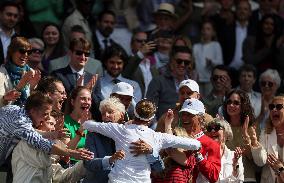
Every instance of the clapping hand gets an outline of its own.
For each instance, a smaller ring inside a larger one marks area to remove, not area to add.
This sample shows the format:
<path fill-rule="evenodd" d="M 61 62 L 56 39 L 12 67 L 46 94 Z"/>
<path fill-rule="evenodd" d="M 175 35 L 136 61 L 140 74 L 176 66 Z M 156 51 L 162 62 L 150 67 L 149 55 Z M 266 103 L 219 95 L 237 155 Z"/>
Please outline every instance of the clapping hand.
<path fill-rule="evenodd" d="M 21 95 L 22 94 L 18 91 L 14 89 L 12 90 L 11 90 L 5 93 L 3 97 L 4 101 L 8 102 L 12 101 L 16 101 Z"/>
<path fill-rule="evenodd" d="M 89 88 L 90 91 L 92 91 L 94 87 L 95 86 L 99 76 L 97 75 L 99 74 L 94 74 L 96 75 L 92 76 L 92 79 L 87 83 L 86 87 Z"/>

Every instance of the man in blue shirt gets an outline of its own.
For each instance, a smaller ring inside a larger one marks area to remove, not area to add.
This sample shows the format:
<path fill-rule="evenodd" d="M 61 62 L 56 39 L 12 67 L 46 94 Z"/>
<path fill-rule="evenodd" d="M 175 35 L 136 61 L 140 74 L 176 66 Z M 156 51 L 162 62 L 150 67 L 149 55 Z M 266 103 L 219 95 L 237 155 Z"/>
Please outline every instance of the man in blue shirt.
<path fill-rule="evenodd" d="M 39 92 L 38 92 L 31 95 L 27 100 L 25 108 L 20 108 L 19 106 L 11 105 L 5 106 L 0 109 L 0 171 L 4 171 L 8 173 L 7 179 L 9 183 L 12 178 L 10 161 L 12 152 L 14 148 L 20 140 L 24 140 L 30 145 L 37 149 L 38 149 L 47 153 L 56 154 L 62 156 L 69 156 L 73 157 L 77 159 L 91 159 L 93 154 L 88 151 L 84 150 L 73 150 L 65 148 L 60 147 L 60 145 L 54 143 L 50 140 L 43 138 L 44 134 L 42 135 L 33 128 L 33 123 L 36 127 L 42 121 L 49 120 L 52 109 L 52 100 L 47 96 Z M 60 131 L 56 131 L 52 136 L 58 138 L 66 136 L 65 131 L 64 130 Z"/>

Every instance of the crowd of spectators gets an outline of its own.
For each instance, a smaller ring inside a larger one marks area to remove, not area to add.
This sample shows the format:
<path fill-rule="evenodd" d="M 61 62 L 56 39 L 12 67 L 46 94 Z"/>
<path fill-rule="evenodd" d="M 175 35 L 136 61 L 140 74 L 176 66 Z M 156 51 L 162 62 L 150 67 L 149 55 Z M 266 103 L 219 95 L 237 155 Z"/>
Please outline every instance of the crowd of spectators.
<path fill-rule="evenodd" d="M 1 0 L 0 5 L 0 182 L 28 183 L 33 182 L 69 182 L 104 183 L 109 182 L 162 183 L 227 183 L 231 182 L 240 183 L 284 183 L 284 81 L 284 1 L 278 0 L 151 0 L 147 1 L 135 0 Z"/>

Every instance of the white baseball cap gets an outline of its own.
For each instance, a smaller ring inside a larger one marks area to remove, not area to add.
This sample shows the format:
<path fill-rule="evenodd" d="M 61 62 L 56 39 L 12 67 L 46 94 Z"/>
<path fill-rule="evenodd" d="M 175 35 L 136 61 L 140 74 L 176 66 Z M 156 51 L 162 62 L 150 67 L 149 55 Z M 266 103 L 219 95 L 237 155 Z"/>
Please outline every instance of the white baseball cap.
<path fill-rule="evenodd" d="M 120 82 L 116 84 L 115 84 L 112 91 L 112 95 L 114 93 L 121 95 L 125 95 L 133 97 L 134 95 L 134 91 L 133 87 L 129 84 L 125 82 Z"/>
<path fill-rule="evenodd" d="M 199 86 L 196 81 L 189 79 L 185 80 L 184 80 L 180 83 L 179 88 L 179 89 L 184 86 L 188 87 L 188 88 L 194 92 L 200 93 L 199 92 Z"/>
<path fill-rule="evenodd" d="M 205 112 L 205 108 L 203 104 L 200 100 L 193 98 L 185 100 L 181 109 L 180 112 L 187 112 L 195 115 L 198 114 L 204 114 Z"/>

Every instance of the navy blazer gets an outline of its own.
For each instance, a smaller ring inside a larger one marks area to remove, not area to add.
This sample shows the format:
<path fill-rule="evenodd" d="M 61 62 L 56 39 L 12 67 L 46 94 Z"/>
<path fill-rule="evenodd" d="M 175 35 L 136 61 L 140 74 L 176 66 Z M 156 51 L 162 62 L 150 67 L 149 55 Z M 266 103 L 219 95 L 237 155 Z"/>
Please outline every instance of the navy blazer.
<path fill-rule="evenodd" d="M 111 170 L 103 170 L 102 163 L 102 159 L 106 156 L 112 156 L 115 152 L 115 144 L 113 140 L 98 133 L 90 132 L 88 132 L 86 139 L 85 147 L 90 151 L 94 153 L 94 159 L 88 161 L 84 160 L 84 165 L 87 170 L 87 174 L 83 181 L 83 183 L 107 183 L 108 181 L 108 175 L 110 171 Z"/>
<path fill-rule="evenodd" d="M 72 70 L 70 66 L 68 65 L 67 67 L 56 70 L 51 73 L 51 75 L 55 76 L 57 78 L 62 81 L 63 84 L 68 95 L 76 86 L 76 77 Z M 93 75 L 91 73 L 84 71 L 84 85 L 85 85 L 92 79 Z"/>

